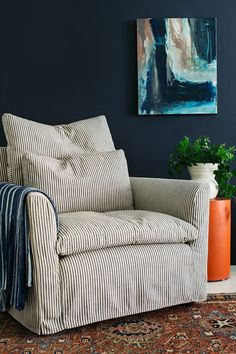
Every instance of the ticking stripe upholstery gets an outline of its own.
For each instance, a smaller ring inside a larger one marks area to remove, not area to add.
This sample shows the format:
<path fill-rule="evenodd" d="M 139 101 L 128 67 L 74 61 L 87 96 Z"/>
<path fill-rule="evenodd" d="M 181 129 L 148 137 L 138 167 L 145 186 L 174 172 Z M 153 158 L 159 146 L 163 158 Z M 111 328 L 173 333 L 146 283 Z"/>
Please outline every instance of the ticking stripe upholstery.
<path fill-rule="evenodd" d="M 133 177 L 131 181 L 135 209 L 140 209 L 160 212 L 177 217 L 188 222 L 198 229 L 198 236 L 195 241 L 191 242 L 190 245 L 193 253 L 194 263 L 193 284 L 194 282 L 194 295 L 193 299 L 199 300 L 204 298 L 206 295 L 206 270 L 207 264 L 208 242 L 209 207 L 209 185 L 193 181 L 160 179 L 154 178 L 139 178 Z"/>
<path fill-rule="evenodd" d="M 60 215 L 60 222 L 57 245 L 57 252 L 61 255 L 69 255 L 86 251 L 121 245 L 138 244 L 163 243 L 181 243 L 194 240 L 197 236 L 197 229 L 189 223 L 165 214 L 140 210 L 127 210 L 123 211 L 114 211 L 103 213 L 87 212 L 69 213 Z"/>
<path fill-rule="evenodd" d="M 58 159 L 27 153 L 22 161 L 24 185 L 31 186 L 42 190 L 53 199 L 59 213 L 90 210 L 93 211 L 104 211 L 126 209 L 133 209 L 133 204 L 131 188 L 126 159 L 123 150 L 114 150 L 114 151 L 99 153 L 89 153 Z"/>
<path fill-rule="evenodd" d="M 55 248 L 57 237 L 57 224 L 54 210 L 49 200 L 43 195 L 39 193 L 30 193 L 27 199 L 27 203 L 29 219 L 29 235 L 32 253 L 33 287 L 29 288 L 25 304 L 24 311 L 18 311 L 13 308 L 10 309 L 10 314 L 22 323 L 26 327 L 32 331 L 38 333 L 51 333 L 60 331 L 63 327 L 61 313 L 63 306 L 61 302 L 60 285 L 59 257 L 56 252 Z"/>
<path fill-rule="evenodd" d="M 55 214 L 47 201 L 38 195 L 32 195 L 28 201 L 28 210 L 30 222 L 30 238 L 32 245 L 33 273 L 34 285 L 29 291 L 24 311 L 20 312 L 11 309 L 9 313 L 26 327 L 39 334 L 47 334 L 56 332 L 60 330 L 110 318 L 151 310 L 187 302 L 204 300 L 206 296 L 206 270 L 207 248 L 209 193 L 209 186 L 194 182 L 136 178 L 132 178 L 131 182 L 136 208 L 145 210 L 146 208 L 155 211 L 172 215 L 192 224 L 198 231 L 197 239 L 186 243 L 135 245 L 120 246 L 85 252 L 69 256 L 59 257 L 56 252 L 56 244 L 57 240 Z"/>
<path fill-rule="evenodd" d="M 40 191 L 31 187 L 20 186 L 6 182 L 1 182 L 0 185 L 0 311 L 6 309 L 9 305 L 14 307 L 18 310 L 22 310 L 24 306 L 26 294 L 26 287 L 32 287 L 32 266 L 31 251 L 29 235 L 29 220 L 27 214 L 27 196 L 35 192 L 43 193 Z M 54 205 L 52 204 L 57 221 L 58 220 Z M 47 199 L 49 197 L 44 194 Z"/>
<path fill-rule="evenodd" d="M 194 285 L 192 276 L 193 272 L 193 260 L 191 248 L 185 244 L 153 244 L 149 245 L 138 245 L 115 247 L 61 258 L 61 290 L 63 309 L 64 327 L 69 328 L 79 326 L 89 323 L 117 317 L 161 308 L 182 303 L 192 302 L 193 298 Z"/>
<path fill-rule="evenodd" d="M 8 182 L 7 169 L 7 152 L 6 147 L 0 147 L 0 182 Z"/>
<path fill-rule="evenodd" d="M 108 125 L 105 116 L 101 116 L 94 118 L 83 120 L 66 125 L 61 125 L 51 126 L 35 122 L 8 114 L 4 114 L 2 120 L 5 133 L 8 145 L 7 149 L 8 169 L 8 178 L 10 183 L 23 184 L 22 176 L 21 163 L 22 157 L 25 152 L 30 152 L 45 156 L 50 156 L 55 158 L 59 158 L 87 152 L 100 152 L 114 150 L 114 146 Z"/>

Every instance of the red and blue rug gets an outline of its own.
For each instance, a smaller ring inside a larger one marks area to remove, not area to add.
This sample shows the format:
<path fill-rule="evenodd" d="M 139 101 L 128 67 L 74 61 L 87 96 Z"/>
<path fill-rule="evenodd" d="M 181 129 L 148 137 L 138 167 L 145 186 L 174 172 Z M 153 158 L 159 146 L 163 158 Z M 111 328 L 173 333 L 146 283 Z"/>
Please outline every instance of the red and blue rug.
<path fill-rule="evenodd" d="M 204 302 L 187 304 L 137 315 L 110 320 L 70 330 L 64 331 L 54 335 L 46 336 L 37 336 L 26 329 L 5 313 L 0 313 L 0 353 L 18 353 L 25 354 L 38 353 L 67 354 L 71 353 L 82 354 L 86 353 L 101 354 L 110 354 L 114 353 L 125 354 L 185 353 L 204 354 L 213 353 L 236 354 L 236 294 L 228 294 L 208 295 L 208 300 Z"/>

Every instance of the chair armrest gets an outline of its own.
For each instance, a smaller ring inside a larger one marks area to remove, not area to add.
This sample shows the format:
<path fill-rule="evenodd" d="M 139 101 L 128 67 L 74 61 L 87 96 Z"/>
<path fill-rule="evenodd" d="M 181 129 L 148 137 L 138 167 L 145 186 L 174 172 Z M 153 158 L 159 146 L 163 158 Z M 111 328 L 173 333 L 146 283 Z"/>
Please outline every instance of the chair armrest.
<path fill-rule="evenodd" d="M 168 179 L 134 177 L 130 177 L 135 209 L 148 210 L 163 213 L 177 217 L 185 221 L 190 223 L 197 228 L 199 228 L 203 218 L 207 216 L 209 204 L 209 188 L 207 184 L 205 184 L 193 181 Z"/>
<path fill-rule="evenodd" d="M 131 177 L 131 186 L 133 194 L 134 204 L 135 209 L 148 210 L 163 213 L 177 217 L 185 221 L 190 223 L 198 229 L 198 235 L 197 239 L 189 243 L 193 253 L 193 280 L 195 283 L 195 293 L 194 295 L 196 299 L 205 299 L 206 295 L 206 271 L 208 247 L 208 235 L 209 213 L 209 188 L 208 184 L 204 184 L 192 181 L 174 180 L 150 178 Z"/>
<path fill-rule="evenodd" d="M 10 313 L 28 328 L 39 334 L 44 333 L 49 333 L 54 328 L 56 332 L 62 328 L 59 325 L 61 313 L 60 282 L 59 281 L 59 258 L 56 252 L 57 230 L 57 226 L 55 212 L 51 203 L 46 196 L 38 192 L 32 192 L 27 195 L 27 205 L 29 233 L 29 237 L 32 257 L 33 283 L 32 287 L 27 289 L 27 298 L 23 315 L 12 307 Z"/>
<path fill-rule="evenodd" d="M 51 325 L 52 319 L 56 319 L 61 313 L 60 293 L 59 270 L 59 258 L 56 251 L 57 231 L 57 226 L 55 212 L 51 203 L 44 194 L 33 192 L 27 196 L 27 206 L 29 221 L 29 235 L 32 253 L 33 279 L 33 286 L 37 295 L 37 301 L 35 305 L 37 304 L 37 312 L 41 323 L 44 323 L 44 326 Z M 45 334 L 45 329 L 42 330 Z"/>

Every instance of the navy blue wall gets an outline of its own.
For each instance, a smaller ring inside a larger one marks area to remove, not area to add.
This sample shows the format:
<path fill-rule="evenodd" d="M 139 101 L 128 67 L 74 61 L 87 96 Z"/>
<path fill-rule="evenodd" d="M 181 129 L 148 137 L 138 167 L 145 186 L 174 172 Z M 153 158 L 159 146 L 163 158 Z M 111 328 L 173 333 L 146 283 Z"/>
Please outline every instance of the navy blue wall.
<path fill-rule="evenodd" d="M 33 0 L 0 0 L 0 113 L 9 112 L 45 123 L 54 124 L 76 120 L 100 114 L 106 114 L 117 148 L 125 149 L 131 175 L 167 177 L 167 159 L 177 142 L 185 135 L 196 137 L 200 135 L 209 135 L 216 143 L 236 144 L 236 121 L 235 112 L 236 94 L 235 90 L 236 68 L 236 33 L 235 26 L 236 0 L 223 1 L 217 0 L 121 0 L 117 1 L 103 0 Z M 214 116 L 137 117 L 136 53 L 136 18 L 141 17 L 218 17 L 218 64 L 219 114 Z M 232 263 L 236 265 L 236 208 L 233 206 L 232 255 Z M 0 144 L 5 144 L 2 128 L 0 128 Z"/>

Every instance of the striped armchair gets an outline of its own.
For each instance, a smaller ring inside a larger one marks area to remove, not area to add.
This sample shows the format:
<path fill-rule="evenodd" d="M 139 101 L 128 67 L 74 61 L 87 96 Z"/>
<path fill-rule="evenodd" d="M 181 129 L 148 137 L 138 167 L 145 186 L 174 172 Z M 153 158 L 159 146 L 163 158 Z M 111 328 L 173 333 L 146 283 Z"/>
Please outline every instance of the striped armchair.
<path fill-rule="evenodd" d="M 22 312 L 12 308 L 9 311 L 12 316 L 30 330 L 39 334 L 48 334 L 98 321 L 162 308 L 183 303 L 204 300 L 206 296 L 206 271 L 209 193 L 207 185 L 189 181 L 156 179 L 152 178 L 130 178 L 134 202 L 134 210 L 112 211 L 105 214 L 80 212 L 76 213 L 66 213 L 59 215 L 60 227 L 58 233 L 53 207 L 47 198 L 41 193 L 30 193 L 27 199 L 29 222 L 29 236 L 31 245 L 33 266 L 33 287 L 28 289 L 25 307 Z M 92 227 L 100 232 L 106 228 L 112 237 L 121 240 L 116 243 L 93 246 L 95 241 L 83 239 L 87 251 L 77 253 L 74 235 L 79 232 L 81 225 Z M 0 181 L 7 181 L 6 149 L 0 148 Z M 135 231 L 136 236 L 132 235 L 131 225 Z"/>
<path fill-rule="evenodd" d="M 8 144 L 7 150 L 0 148 L 0 180 L 15 184 L 28 186 L 41 190 L 53 199 L 58 213 L 59 229 L 57 225 L 57 216 L 51 202 L 42 192 L 31 192 L 27 195 L 28 229 L 31 252 L 33 286 L 27 289 L 24 311 L 18 311 L 12 306 L 9 311 L 12 316 L 30 330 L 39 334 L 48 334 L 98 321 L 162 308 L 183 303 L 204 300 L 206 296 L 206 272 L 209 194 L 208 185 L 190 181 L 170 180 L 146 178 L 129 178 L 124 151 L 115 149 L 106 119 L 102 116 L 58 126 L 50 126 L 31 121 L 5 113 L 3 117 L 3 124 Z"/>

